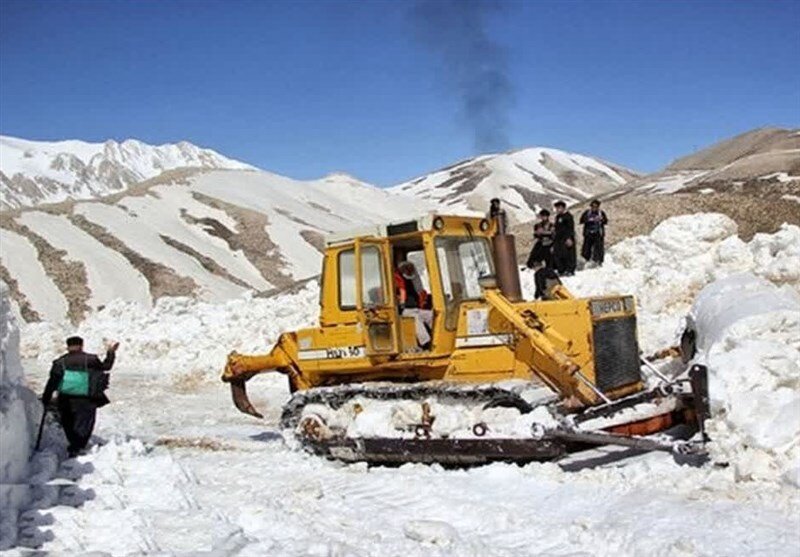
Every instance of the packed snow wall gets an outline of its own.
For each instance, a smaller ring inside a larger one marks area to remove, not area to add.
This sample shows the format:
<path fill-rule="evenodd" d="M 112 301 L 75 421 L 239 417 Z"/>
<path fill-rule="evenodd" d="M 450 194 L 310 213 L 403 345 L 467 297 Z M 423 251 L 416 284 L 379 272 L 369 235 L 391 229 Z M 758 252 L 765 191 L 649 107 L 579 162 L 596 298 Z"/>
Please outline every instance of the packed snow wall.
<path fill-rule="evenodd" d="M 714 282 L 701 291 L 688 318 L 688 326 L 696 331 L 698 352 L 695 360 L 709 367 L 709 386 L 712 418 L 708 424 L 714 458 L 732 463 L 738 477 L 745 479 L 778 480 L 800 487 L 800 293 L 787 286 L 780 287 L 750 273 L 742 273 Z"/>
<path fill-rule="evenodd" d="M 17 511 L 28 503 L 30 496 L 30 487 L 26 481 L 29 474 L 29 463 L 38 421 L 41 415 L 40 406 L 33 392 L 25 386 L 23 369 L 19 358 L 19 346 L 20 332 L 12 313 L 8 297 L 8 289 L 4 282 L 0 282 L 0 549 L 8 546 L 16 538 L 16 521 Z"/>
<path fill-rule="evenodd" d="M 64 324 L 34 323 L 26 325 L 21 347 L 23 358 L 37 358 L 39 366 L 45 367 L 63 351 L 64 339 L 71 334 L 78 334 L 85 338 L 87 352 L 103 353 L 103 339 L 117 339 L 121 344 L 117 357 L 117 367 L 125 366 L 145 375 L 149 373 L 177 377 L 196 376 L 216 380 L 222 370 L 227 354 L 233 350 L 245 353 L 257 353 L 269 351 L 282 332 L 313 326 L 317 322 L 319 310 L 319 288 L 316 282 L 311 282 L 297 293 L 264 298 L 254 297 L 248 294 L 222 303 L 209 303 L 186 297 L 167 297 L 159 299 L 152 308 L 145 308 L 132 302 L 114 301 L 82 323 L 77 330 Z"/>

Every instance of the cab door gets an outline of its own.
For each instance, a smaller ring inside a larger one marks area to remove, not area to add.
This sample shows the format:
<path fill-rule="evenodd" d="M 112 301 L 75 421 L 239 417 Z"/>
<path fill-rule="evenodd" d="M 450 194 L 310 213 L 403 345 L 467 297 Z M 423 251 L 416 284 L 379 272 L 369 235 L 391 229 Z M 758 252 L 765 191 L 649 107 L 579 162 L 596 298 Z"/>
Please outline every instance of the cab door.
<path fill-rule="evenodd" d="M 356 254 L 357 312 L 359 322 L 363 328 L 367 356 L 393 356 L 399 354 L 398 333 L 399 324 L 394 292 L 388 239 L 358 239 L 355 245 Z"/>

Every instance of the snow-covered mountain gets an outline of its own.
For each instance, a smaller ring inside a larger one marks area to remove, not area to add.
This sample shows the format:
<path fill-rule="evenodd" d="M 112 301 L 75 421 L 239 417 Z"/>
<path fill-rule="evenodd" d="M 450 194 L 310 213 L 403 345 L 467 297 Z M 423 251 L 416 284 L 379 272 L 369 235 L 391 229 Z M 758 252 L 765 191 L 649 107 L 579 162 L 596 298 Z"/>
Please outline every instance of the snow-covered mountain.
<path fill-rule="evenodd" d="M 101 143 L 90 143 L 74 140 L 53 142 L 31 141 L 0 135 L 0 209 L 16 208 L 63 201 L 67 199 L 90 199 L 121 192 L 134 183 L 155 177 L 168 170 L 185 167 L 232 169 L 254 169 L 250 165 L 227 158 L 212 150 L 201 148 L 187 142 L 154 146 L 130 138 L 120 143 L 112 140 Z"/>
<path fill-rule="evenodd" d="M 429 212 L 426 202 L 395 195 L 340 173 L 312 181 L 298 181 L 267 172 L 248 170 L 213 170 L 193 168 L 169 171 L 114 196 L 5 213 L 0 224 L 0 278 L 8 284 L 17 313 L 26 321 L 71 319 L 74 323 L 118 297 L 147 306 L 163 296 L 189 296 L 208 301 L 228 300 L 250 290 L 265 291 L 282 288 L 319 273 L 323 238 L 328 232 L 404 219 Z"/>
<path fill-rule="evenodd" d="M 484 155 L 461 162 L 390 188 L 394 192 L 436 202 L 451 211 L 462 210 L 486 211 L 490 198 L 499 197 L 514 220 L 524 222 L 533 219 L 541 207 L 550 208 L 555 200 L 561 199 L 570 204 L 619 189 L 638 175 L 632 171 L 588 156 L 547 148 L 536 147 L 504 153 Z"/>
<path fill-rule="evenodd" d="M 491 197 L 501 197 L 515 220 L 530 220 L 538 206 L 549 206 L 554 199 L 581 200 L 619 187 L 633 176 L 630 171 L 583 156 L 550 149 L 533 149 L 479 157 L 385 191 L 343 174 L 333 174 L 319 180 L 299 181 L 260 170 L 187 143 L 155 147 L 136 142 L 92 144 L 75 141 L 41 143 L 3 137 L 0 164 L 5 212 L 0 227 L 0 278 L 8 284 L 17 314 L 27 321 L 78 321 L 117 298 L 149 306 L 164 296 L 189 296 L 208 301 L 226 300 L 252 290 L 260 292 L 283 288 L 319 272 L 323 236 L 332 231 L 411 218 L 432 211 L 485 210 Z M 51 203 L 72 198 L 74 203 Z"/>
<path fill-rule="evenodd" d="M 773 233 L 784 223 L 800 224 L 800 129 L 759 128 L 724 140 L 679 158 L 660 171 L 632 180 L 623 188 L 602 196 L 604 208 L 612 222 L 607 229 L 607 241 L 612 243 L 633 235 L 646 234 L 658 223 L 669 217 L 689 213 L 714 212 L 724 213 L 735 221 L 743 238 L 749 239 L 758 232 Z M 575 213 L 583 210 L 588 204 L 583 203 L 573 208 Z"/>

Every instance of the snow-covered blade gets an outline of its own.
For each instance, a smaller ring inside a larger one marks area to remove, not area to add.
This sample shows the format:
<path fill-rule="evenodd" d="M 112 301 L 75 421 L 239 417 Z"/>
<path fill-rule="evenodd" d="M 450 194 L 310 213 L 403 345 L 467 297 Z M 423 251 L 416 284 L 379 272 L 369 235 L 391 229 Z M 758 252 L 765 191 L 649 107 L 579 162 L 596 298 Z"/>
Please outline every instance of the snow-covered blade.
<path fill-rule="evenodd" d="M 506 153 L 485 155 L 470 159 L 392 187 L 390 191 L 436 202 L 449 212 L 469 210 L 485 212 L 491 198 L 497 197 L 502 199 L 506 210 L 516 222 L 532 221 L 540 207 L 550 208 L 555 200 L 563 200 L 569 204 L 615 191 L 637 176 L 633 171 L 588 156 L 547 148 L 536 147 Z"/>
<path fill-rule="evenodd" d="M 697 333 L 697 360 L 708 365 L 711 373 L 711 408 L 715 418 L 708 423 L 713 442 L 712 447 L 716 458 L 733 463 L 738 476 L 763 480 L 779 479 L 800 488 L 800 444 L 798 437 L 800 422 L 800 292 L 788 286 L 781 287 L 750 273 L 741 273 L 720 280 L 704 288 L 697 297 L 689 317 L 689 327 Z M 767 373 L 753 374 L 752 369 L 764 369 Z"/>
<path fill-rule="evenodd" d="M 249 165 L 223 156 L 212 150 L 198 147 L 188 142 L 155 146 L 133 139 L 118 142 L 111 140 L 101 143 L 91 143 L 75 140 L 51 142 L 26 140 L 0 135 L 0 210 L 4 210 L 74 199 L 90 199 L 121 192 L 133 184 L 159 175 L 168 170 L 185 167 L 229 169 L 255 169 Z"/>

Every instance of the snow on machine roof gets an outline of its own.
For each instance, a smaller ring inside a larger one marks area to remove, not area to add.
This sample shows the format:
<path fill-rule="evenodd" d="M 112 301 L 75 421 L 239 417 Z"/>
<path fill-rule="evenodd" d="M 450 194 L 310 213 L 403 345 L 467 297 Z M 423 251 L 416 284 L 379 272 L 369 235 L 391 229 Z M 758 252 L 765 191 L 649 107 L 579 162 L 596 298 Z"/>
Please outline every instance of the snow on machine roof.
<path fill-rule="evenodd" d="M 457 219 L 463 221 L 474 221 L 476 233 L 479 228 L 483 230 L 479 223 L 483 217 L 480 213 L 474 212 L 470 214 L 453 215 L 449 214 L 432 213 L 408 220 L 398 221 L 386 224 L 374 225 L 330 233 L 324 238 L 327 246 L 351 241 L 357 238 L 370 237 L 384 238 L 413 232 L 426 231 L 437 229 L 437 219 L 443 222 Z"/>

